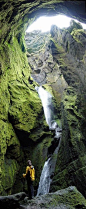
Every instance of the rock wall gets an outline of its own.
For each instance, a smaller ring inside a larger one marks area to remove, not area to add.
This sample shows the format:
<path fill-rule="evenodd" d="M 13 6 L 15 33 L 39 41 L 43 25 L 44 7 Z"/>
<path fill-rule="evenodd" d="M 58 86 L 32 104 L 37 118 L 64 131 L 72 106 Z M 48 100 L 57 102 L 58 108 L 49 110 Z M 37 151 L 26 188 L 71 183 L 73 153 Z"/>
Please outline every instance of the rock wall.
<path fill-rule="evenodd" d="M 27 61 L 27 58 L 24 51 L 22 51 L 17 39 L 13 37 L 10 43 L 6 41 L 1 48 L 1 55 L 0 59 L 1 63 L 1 73 L 0 77 L 1 87 L 0 92 L 1 90 L 0 96 L 1 94 L 0 114 L 1 118 L 0 123 L 0 137 L 1 151 L 0 155 L 1 173 L 0 177 L 1 181 L 1 188 L 0 193 L 4 195 L 6 194 L 10 194 L 14 192 L 23 190 L 23 186 L 22 173 L 25 172 L 25 168 L 27 163 L 27 158 L 31 158 L 33 163 L 35 163 L 35 155 L 37 152 L 33 151 L 33 147 L 39 147 L 37 150 L 41 150 L 40 155 L 41 156 L 39 166 L 38 168 L 39 172 L 38 179 L 40 176 L 40 171 L 39 167 L 42 166 L 47 156 L 47 144 L 46 147 L 45 158 L 42 152 L 45 142 L 40 142 L 44 137 L 46 143 L 50 144 L 52 140 L 51 133 L 47 129 L 47 125 L 45 121 L 41 102 L 36 91 L 34 87 L 35 87 L 36 83 L 30 78 L 30 68 Z M 41 145 L 37 146 L 39 141 Z M 47 140 L 46 137 L 46 131 L 47 133 Z M 51 140 L 48 142 L 48 138 Z M 38 180 L 37 183 L 38 186 Z"/>
<path fill-rule="evenodd" d="M 86 181 L 85 172 L 86 174 L 86 162 L 85 164 L 86 157 L 85 153 L 86 147 L 86 136 L 85 132 L 86 118 L 86 80 L 85 82 L 86 76 L 86 64 L 85 60 L 86 52 L 86 31 L 82 29 L 82 27 L 78 23 L 72 22 L 70 27 L 66 29 L 60 29 L 55 26 L 52 26 L 51 31 L 51 36 L 49 33 L 45 35 L 45 32 L 43 35 L 39 32 L 35 33 L 35 32 L 27 34 L 27 37 L 26 43 L 30 43 L 30 39 L 33 39 L 31 46 L 34 51 L 34 42 L 37 46 L 37 48 L 40 47 L 40 43 L 37 42 L 38 36 L 40 40 L 41 35 L 42 37 L 42 42 L 44 39 L 44 44 L 41 43 L 41 50 L 34 52 L 36 51 L 29 52 L 28 59 L 32 70 L 31 74 L 34 79 L 40 84 L 38 85 L 44 85 L 46 89 L 48 85 L 48 91 L 50 87 L 51 87 L 57 103 L 57 111 L 56 116 L 57 114 L 58 119 L 61 119 L 62 127 L 62 140 L 60 150 L 58 156 L 56 168 L 54 177 L 52 182 L 50 191 L 55 191 L 61 188 L 64 188 L 70 185 L 76 185 L 79 190 L 85 195 L 85 186 L 84 182 Z M 31 47 L 27 45 L 28 51 Z M 45 73 L 45 79 L 43 76 Z M 84 180 L 82 183 L 82 178 Z M 28 38 L 29 34 L 29 40 Z"/>
<path fill-rule="evenodd" d="M 86 86 L 85 82 L 86 74 L 85 70 L 86 66 L 85 59 L 86 47 L 85 49 L 86 37 L 86 32 L 82 29 L 77 29 L 75 28 L 70 34 L 69 30 L 63 31 L 56 29 L 56 28 L 52 28 L 51 33 L 53 37 L 52 38 L 51 43 L 52 53 L 54 58 L 59 65 L 60 67 L 61 72 L 68 85 L 68 86 L 64 91 L 64 92 L 61 105 L 62 107 L 61 112 L 62 110 L 62 128 L 63 126 L 62 141 L 60 151 L 58 157 L 56 169 L 55 173 L 55 177 L 53 179 L 52 187 L 53 189 L 64 188 L 69 185 L 76 185 L 80 192 L 81 191 L 86 197 L 85 190 L 85 186 L 84 182 L 86 181 L 86 165 L 85 161 L 86 157 L 85 153 L 86 147 L 86 136 L 84 130 L 86 123 L 86 92 Z M 55 33 L 54 34 L 54 29 L 55 29 Z M 84 181 L 81 180 L 84 179 Z"/>
<path fill-rule="evenodd" d="M 0 48 L 1 55 L 0 59 L 1 65 L 1 71 L 0 80 L 1 84 L 0 93 L 1 97 L 0 110 L 0 117 L 1 115 L 0 124 L 0 139 L 1 151 L 0 155 L 1 157 L 0 164 L 0 168 L 1 176 L 0 174 L 1 186 L 1 191 L 0 189 L 1 194 L 4 194 L 3 191 L 6 190 L 9 192 L 11 189 L 15 181 L 16 173 L 18 172 L 19 168 L 19 159 L 21 150 L 20 148 L 20 144 L 17 136 L 14 130 L 12 123 L 10 123 L 9 116 L 9 108 L 11 105 L 11 96 L 9 90 L 9 84 L 10 82 L 14 82 L 15 83 L 17 79 L 22 79 L 23 74 L 22 76 L 23 67 L 25 67 L 27 71 L 27 67 L 28 68 L 28 72 L 29 74 L 29 70 L 28 65 L 26 66 L 24 59 L 26 60 L 26 55 L 21 52 L 21 48 L 18 45 L 18 43 L 16 39 L 13 39 L 11 44 L 8 44 L 7 40 Z M 17 57 L 16 55 L 17 53 Z M 13 58 L 13 62 L 12 60 Z"/>
<path fill-rule="evenodd" d="M 24 39 L 24 35 L 27 25 L 34 21 L 40 14 L 56 14 L 60 12 L 67 14 L 85 22 L 86 22 L 85 15 L 85 2 L 70 2 L 70 4 L 66 2 L 60 1 L 29 1 L 25 0 L 21 1 L 14 0 L 14 1 L 9 0 L 8 2 L 0 0 L 0 5 L 0 71 L 0 85 L 1 83 L 0 92 L 0 136 L 0 194 L 3 195 L 14 193 L 14 192 L 23 191 L 22 172 L 24 172 L 26 166 L 26 162 L 29 157 L 31 158 L 34 165 L 36 166 L 37 174 L 36 186 L 38 186 L 38 182 L 42 167 L 44 162 L 47 157 L 48 147 L 51 146 L 52 140 L 52 135 L 48 129 L 47 125 L 44 119 L 43 111 L 42 106 L 36 91 L 35 92 L 34 87 L 38 84 L 31 79 L 30 74 L 31 69 L 28 65 L 26 54 L 26 49 Z M 66 73 L 66 67 L 69 61 L 66 66 L 62 63 L 63 59 L 67 59 L 65 58 L 63 51 L 65 51 L 64 47 L 61 47 L 62 51 L 60 54 L 60 49 L 56 43 L 54 36 L 49 45 L 50 47 L 52 44 L 52 52 L 53 56 L 57 64 L 57 55 L 59 50 L 59 56 L 58 61 L 61 68 L 62 66 L 61 71 L 66 79 L 62 78 L 66 87 L 67 82 L 69 86 L 66 96 L 63 99 L 63 103 L 65 104 L 64 101 L 71 97 L 71 109 L 74 113 L 73 114 L 77 115 L 76 117 L 72 117 L 72 112 L 70 115 L 72 120 L 65 119 L 69 110 L 69 102 L 65 107 L 65 111 L 62 111 L 65 117 L 62 117 L 62 121 L 63 127 L 67 127 L 66 130 L 63 128 L 63 141 L 65 141 L 65 131 L 68 137 L 69 132 L 72 140 L 73 133 L 70 128 L 71 126 L 71 121 L 78 127 L 79 133 L 77 139 L 80 140 L 80 148 L 81 146 L 81 140 L 83 145 L 83 150 L 85 150 L 85 133 L 84 129 L 85 125 L 85 102 L 84 97 L 82 93 L 78 94 L 74 91 L 73 79 L 71 82 L 71 73 Z M 77 85 L 79 85 L 79 91 L 83 84 L 85 89 L 83 74 L 84 70 L 83 62 L 79 62 L 80 66 L 79 71 L 79 76 L 75 76 L 77 73 L 77 71 L 73 78 L 77 78 Z M 85 163 L 82 167 L 81 160 L 83 158 L 80 158 L 80 168 L 82 171 L 85 170 Z M 74 107 L 73 107 L 75 103 L 79 108 L 81 104 L 83 108 L 78 112 L 78 108 Z M 56 98 L 59 91 L 55 89 L 54 93 Z M 79 127 L 78 125 L 78 118 L 76 124 L 75 121 L 78 116 L 80 119 Z M 59 159 L 59 163 L 56 169 L 59 170 L 61 164 Z M 77 104 L 77 98 L 81 98 L 82 95 L 83 100 L 78 99 L 79 103 Z M 71 36 L 78 38 L 74 32 Z M 86 63 L 85 56 L 85 52 L 83 58 L 84 63 Z M 57 66 L 56 65 L 54 78 L 55 80 Z M 80 184 L 80 190 L 82 191 L 83 186 L 86 187 Z M 67 49 L 72 48 L 67 43 Z M 85 172 L 81 177 L 85 179 Z M 83 82 L 78 82 L 79 77 Z M 63 54 L 63 57 L 59 58 L 61 53 Z M 85 157 L 83 151 L 81 156 Z M 73 86 L 69 85 L 70 82 L 73 84 Z M 62 96 L 64 91 L 64 87 L 61 95 Z M 65 174 L 63 177 L 65 183 Z M 51 81 L 51 73 L 49 78 Z M 81 59 L 83 54 L 80 54 Z M 81 112 L 83 116 L 81 119 L 81 117 Z M 72 88 L 73 90 L 73 97 L 72 94 Z M 77 51 L 77 57 L 78 55 L 78 49 Z M 68 93 L 70 97 L 67 97 Z M 64 164 L 66 166 L 66 160 Z M 70 183 L 68 181 L 68 186 Z M 64 184 L 67 185 L 67 182 Z M 69 126 L 67 125 L 69 122 Z M 77 43 L 76 39 L 75 42 Z M 59 107 L 60 109 L 60 102 Z M 79 48 L 79 42 L 78 45 Z M 77 50 L 77 44 L 76 45 Z M 60 78 L 60 72 L 59 75 Z"/>

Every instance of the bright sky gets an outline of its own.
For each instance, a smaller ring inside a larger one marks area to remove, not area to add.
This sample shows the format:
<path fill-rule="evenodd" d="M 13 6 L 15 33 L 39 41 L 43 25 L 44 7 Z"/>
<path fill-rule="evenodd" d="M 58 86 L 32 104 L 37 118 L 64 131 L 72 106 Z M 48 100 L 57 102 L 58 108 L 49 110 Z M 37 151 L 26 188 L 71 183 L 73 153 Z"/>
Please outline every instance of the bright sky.
<path fill-rule="evenodd" d="M 58 26 L 59 28 L 68 27 L 69 27 L 71 19 L 75 20 L 77 22 L 79 22 L 79 21 L 76 20 L 72 18 L 70 18 L 64 15 L 59 15 L 50 17 L 43 16 L 39 18 L 32 24 L 27 28 L 26 32 L 31 32 L 35 30 L 41 30 L 41 32 L 45 32 L 50 31 L 51 25 L 53 25 L 53 24 Z M 86 24 L 80 22 L 81 23 L 82 26 L 85 30 L 86 28 Z"/>

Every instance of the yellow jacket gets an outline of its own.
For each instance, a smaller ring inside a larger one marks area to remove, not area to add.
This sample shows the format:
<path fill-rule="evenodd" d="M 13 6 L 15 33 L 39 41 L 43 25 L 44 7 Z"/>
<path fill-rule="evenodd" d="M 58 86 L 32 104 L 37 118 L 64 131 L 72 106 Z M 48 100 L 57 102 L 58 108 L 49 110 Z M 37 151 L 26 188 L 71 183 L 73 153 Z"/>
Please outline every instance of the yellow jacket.
<path fill-rule="evenodd" d="M 36 180 L 35 179 L 35 170 L 33 166 L 27 166 L 26 169 L 26 173 L 24 174 L 23 175 L 24 178 L 26 178 L 26 176 L 28 173 L 29 172 L 30 172 L 30 176 L 32 181 Z"/>

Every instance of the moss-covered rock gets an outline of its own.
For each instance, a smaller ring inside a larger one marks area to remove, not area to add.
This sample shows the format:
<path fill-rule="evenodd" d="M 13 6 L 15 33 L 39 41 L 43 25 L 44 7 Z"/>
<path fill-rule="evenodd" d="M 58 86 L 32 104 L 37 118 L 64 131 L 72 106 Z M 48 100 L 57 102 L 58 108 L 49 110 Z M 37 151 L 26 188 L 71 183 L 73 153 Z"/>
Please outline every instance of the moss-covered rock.
<path fill-rule="evenodd" d="M 1 48 L 1 52 L 2 56 L 0 57 L 1 65 L 2 72 L 0 76 L 1 85 L 0 92 L 1 90 L 0 116 L 1 117 L 0 124 L 1 129 L 0 130 L 0 138 L 1 136 L 0 145 L 0 151 L 1 149 L 0 157 L 0 161 L 1 171 L 0 169 L 1 191 L 0 189 L 1 194 L 8 194 L 12 192 L 12 188 L 15 183 L 16 179 L 16 176 L 21 169 L 20 170 L 21 163 L 24 158 L 24 155 L 20 147 L 21 140 L 24 145 L 24 140 L 26 136 L 26 141 L 29 141 L 28 137 L 31 130 L 37 126 L 37 124 L 36 120 L 39 114 L 41 114 L 42 110 L 42 106 L 36 91 L 34 87 L 35 86 L 35 82 L 33 82 L 30 78 L 30 68 L 27 61 L 27 58 L 24 51 L 21 50 L 21 47 L 18 42 L 16 38 L 12 37 L 10 44 L 7 41 L 3 44 Z M 16 184 L 16 188 L 17 190 L 17 186 Z M 20 137 L 19 135 L 20 132 Z"/>
<path fill-rule="evenodd" d="M 1 11 L 0 16 L 0 44 L 0 87 L 0 128 L 1 126 L 0 135 L 0 189 L 1 187 L 0 194 L 4 195 L 18 191 L 22 189 L 23 190 L 22 176 L 23 166 L 28 158 L 32 158 L 35 166 L 36 164 L 35 155 L 38 154 L 37 150 L 40 150 L 40 155 L 38 171 L 41 174 L 41 163 L 42 165 L 47 156 L 48 147 L 52 141 L 52 135 L 50 133 L 43 117 L 43 112 L 41 103 L 34 88 L 36 84 L 31 78 L 30 75 L 31 70 L 28 64 L 26 54 L 26 48 L 24 40 L 24 35 L 27 25 L 40 15 L 37 13 L 47 14 L 63 12 L 69 15 L 69 10 L 73 17 L 77 17 L 84 21 L 85 19 L 84 2 L 69 2 L 53 0 L 47 1 L 17 1 L 4 1 L 0 0 L 0 6 Z M 44 52 L 44 48 L 41 53 L 41 57 L 44 54 L 45 63 L 47 55 L 48 66 L 42 65 L 47 69 L 42 74 L 42 78 L 41 82 L 46 83 L 46 72 L 49 73 L 47 81 L 52 82 L 53 93 L 57 99 L 57 103 L 61 117 L 61 112 L 60 104 L 63 103 L 64 109 L 62 109 L 62 113 L 63 135 L 62 144 L 66 143 L 65 144 L 64 154 L 67 156 L 62 165 L 61 163 L 61 159 L 63 151 L 63 145 L 59 154 L 59 161 L 56 176 L 59 169 L 64 167 L 64 174 L 65 172 L 65 165 L 67 165 L 68 159 L 73 159 L 73 153 L 79 163 L 80 170 L 76 168 L 75 172 L 73 176 L 75 184 L 83 179 L 85 180 L 85 167 L 82 162 L 83 161 L 86 144 L 86 135 L 83 127 L 85 127 L 86 123 L 85 117 L 86 107 L 85 98 L 86 78 L 85 67 L 86 63 L 85 56 L 86 58 L 85 47 L 85 33 L 82 34 L 82 30 L 78 30 L 77 34 L 74 30 L 71 34 L 64 30 L 64 34 L 61 30 L 58 37 L 55 31 L 55 37 L 53 36 L 48 46 L 47 44 L 48 53 Z M 64 90 L 68 85 L 73 87 L 74 95 L 68 95 L 71 101 L 71 105 L 67 96 L 67 91 L 62 101 L 62 98 Z M 60 177 L 64 179 L 61 183 L 61 188 L 63 183 L 68 184 L 65 180 L 65 174 Z M 42 60 L 40 58 L 37 62 L 39 67 L 43 64 Z M 52 68 L 54 71 L 54 83 L 51 77 Z M 80 192 L 86 187 L 80 183 Z M 82 97 L 77 97 L 83 93 L 83 102 L 81 102 Z M 82 38 L 84 41 L 84 49 L 82 45 Z M 82 49 L 79 56 L 78 50 Z M 81 104 L 83 108 L 81 112 L 80 111 Z M 41 72 L 38 68 L 36 73 Z M 79 103 L 73 101 L 78 99 Z M 82 172 L 82 179 L 80 176 L 80 172 Z M 83 85 L 83 91 L 80 90 Z M 72 135 L 76 133 L 76 137 Z M 50 54 L 49 49 L 52 49 Z M 83 112 L 83 117 L 80 116 Z M 48 134 L 45 133 L 48 129 Z M 40 129 L 38 132 L 36 128 Z M 65 135 L 67 139 L 65 142 Z M 80 35 L 80 41 L 78 40 Z M 59 39 L 61 42 L 59 45 Z M 55 63 L 52 63 L 54 59 Z M 65 105 L 65 99 L 67 100 Z M 77 126 L 77 132 L 75 131 Z M 71 180 L 68 185 L 72 182 Z M 40 82 L 41 77 L 39 77 Z M 74 90 L 75 87 L 77 91 Z M 72 144 L 72 146 L 68 145 Z M 44 159 L 42 159 L 43 155 Z"/>
<path fill-rule="evenodd" d="M 86 207 L 86 201 L 84 197 L 76 188 L 77 187 L 71 186 L 70 187 L 60 190 L 59 190 L 54 193 L 50 193 L 45 195 L 41 195 L 41 196 L 35 198 L 31 201 L 26 200 L 26 203 L 24 200 L 23 205 L 24 207 L 24 203 L 25 204 L 32 208 L 35 206 L 35 208 L 40 208 L 38 209 L 42 208 L 57 209 L 55 208 L 60 209 L 58 208 L 67 209 L 71 209 L 80 208 L 85 209 Z"/>
<path fill-rule="evenodd" d="M 61 30 L 55 26 L 52 26 L 51 31 L 51 36 L 43 52 L 39 53 L 38 55 L 34 53 L 32 57 L 32 61 L 30 55 L 29 63 L 33 61 L 34 57 L 36 57 L 36 65 L 31 65 L 32 71 L 32 76 L 34 77 L 33 71 L 36 71 L 38 67 L 37 63 L 40 58 L 42 64 L 43 65 L 39 66 L 40 72 L 37 71 L 37 76 L 42 77 L 41 71 L 46 72 L 46 79 L 42 80 L 47 84 L 42 83 L 40 78 L 40 81 L 46 89 L 54 95 L 56 102 L 56 109 L 57 107 L 56 116 L 58 125 L 63 128 L 61 145 L 57 160 L 56 170 L 55 171 L 55 175 L 52 182 L 50 191 L 56 191 L 57 189 L 64 188 L 70 185 L 76 185 L 79 190 L 84 194 L 83 187 L 85 191 L 85 185 L 80 182 L 80 173 L 78 170 L 83 171 L 82 173 L 84 181 L 86 181 L 85 176 L 86 169 L 85 166 L 85 160 L 84 162 L 84 166 L 82 162 L 85 158 L 86 142 L 85 138 L 86 136 L 83 130 L 85 129 L 82 127 L 86 125 L 85 118 L 85 104 L 86 106 L 85 99 L 85 91 L 86 87 L 85 82 L 85 44 L 86 38 L 84 29 L 77 29 L 72 28 L 72 34 L 68 27 L 67 31 L 66 29 Z M 45 63 L 45 56 L 46 58 L 46 66 Z M 47 70 L 45 69 L 47 65 Z M 84 77 L 83 75 L 84 72 Z M 36 76 L 35 79 L 36 81 Z"/>
<path fill-rule="evenodd" d="M 39 148 L 41 156 L 41 162 L 38 163 L 39 165 L 38 169 L 39 175 L 44 162 L 44 157 L 41 153 L 44 148 L 40 148 L 43 146 L 44 142 L 41 143 L 41 139 L 46 139 L 47 135 L 47 144 L 49 139 L 52 140 L 52 135 L 49 131 L 45 120 L 41 102 L 36 91 L 34 87 L 35 87 L 36 83 L 30 78 L 30 68 L 28 65 L 25 53 L 21 50 L 21 46 L 19 46 L 17 39 L 13 38 L 11 43 L 6 42 L 2 49 L 1 49 L 3 57 L 2 61 L 2 72 L 5 72 L 1 78 L 2 86 L 1 90 L 3 93 L 1 97 L 2 102 L 1 105 L 2 105 L 0 109 L 1 113 L 1 177 L 1 194 L 9 194 L 13 192 L 19 191 L 23 189 L 22 178 L 22 174 L 25 168 L 27 159 L 30 157 L 35 165 L 35 148 L 33 148 L 32 142 L 36 141 L 40 142 Z M 25 152 L 21 146 L 21 145 L 25 147 L 29 146 Z M 48 149 L 48 145 L 45 153 L 45 158 L 47 157 Z M 4 52 L 5 46 L 7 47 L 6 56 Z M 21 170 L 22 161 L 23 161 L 25 165 Z M 38 183 L 39 176 L 38 174 L 36 182 L 37 180 L 36 186 Z M 9 162 L 12 165 L 9 168 Z M 6 64 L 6 72 L 4 70 Z M 32 153 L 28 150 L 33 150 Z M 22 187 L 18 187 L 19 184 Z M 12 59 L 13 56 L 13 61 Z M 31 148 L 32 145 L 32 149 Z"/>
<path fill-rule="evenodd" d="M 70 33 L 75 29 L 77 30 L 78 29 L 83 29 L 82 24 L 81 26 L 80 22 L 77 22 L 73 20 L 70 21 L 70 27 L 69 25 L 68 29 Z"/>
<path fill-rule="evenodd" d="M 82 177 L 80 177 L 80 171 L 82 171 L 82 175 L 85 183 L 86 179 L 85 178 L 86 168 L 84 159 L 86 158 L 85 153 L 86 147 L 86 143 L 84 129 L 86 122 L 86 116 L 85 112 L 86 108 L 85 95 L 85 78 L 83 75 L 83 71 L 85 76 L 85 45 L 84 46 L 85 40 L 85 31 L 81 29 L 75 30 L 71 34 L 66 30 L 61 30 L 53 26 L 51 30 L 51 34 L 52 36 L 48 45 L 50 48 L 53 58 L 54 63 L 58 63 L 59 68 L 57 68 L 55 79 L 58 74 L 62 75 L 65 84 L 62 91 L 58 89 L 62 88 L 61 83 L 59 88 L 60 77 L 55 81 L 56 85 L 50 85 L 53 81 L 53 78 L 50 77 L 49 83 L 51 88 L 52 87 L 52 92 L 56 99 L 57 103 L 58 110 L 60 113 L 62 119 L 61 120 L 63 130 L 62 135 L 62 139 L 61 146 L 59 151 L 55 173 L 51 187 L 50 191 L 56 191 L 57 189 L 64 188 L 70 185 L 76 185 L 81 192 L 86 195 L 83 189 L 83 187 L 85 191 L 85 184 L 81 182 Z M 76 53 L 79 46 L 83 52 L 80 56 Z M 52 69 L 52 76 L 54 72 L 54 68 Z M 78 60 L 82 60 L 79 66 L 80 61 Z M 82 65 L 82 70 L 80 69 Z M 75 38 L 76 35 L 77 40 Z M 57 86 L 57 90 L 55 87 Z M 45 87 L 46 89 L 47 84 Z M 84 38 L 81 37 L 84 36 Z M 80 39 L 79 38 L 80 35 Z"/>
<path fill-rule="evenodd" d="M 9 108 L 9 116 L 12 123 L 16 129 L 23 130 L 29 133 L 31 129 L 35 128 L 36 124 L 36 119 L 38 115 L 39 114 L 40 114 L 42 107 L 40 99 L 39 99 L 37 94 L 34 88 L 32 86 L 32 89 L 29 85 L 27 86 L 23 83 L 19 83 L 18 81 L 14 81 L 10 83 L 9 84 L 9 88 L 11 96 L 10 98 L 11 100 L 11 104 Z"/>
<path fill-rule="evenodd" d="M 26 207 L 30 207 L 32 209 L 35 207 L 35 209 L 47 208 L 50 209 L 60 209 L 58 208 L 67 209 L 73 209 L 80 208 L 85 209 L 86 207 L 86 201 L 84 197 L 74 186 L 71 186 L 62 190 L 56 191 L 55 193 L 51 193 L 44 195 L 42 195 L 38 197 L 36 197 L 32 200 L 28 200 L 25 193 L 23 192 L 12 195 L 1 197 L 0 198 L 0 203 L 1 209 L 4 208 L 11 209 L 14 205 L 14 208 L 20 207 L 24 208 Z"/>
<path fill-rule="evenodd" d="M 62 113 L 62 126 L 63 128 L 61 145 L 58 156 L 56 168 L 55 175 L 53 179 L 53 182 L 51 186 L 51 191 L 54 191 L 60 188 L 64 188 L 68 186 L 69 185 L 76 185 L 79 190 L 79 192 L 80 190 L 84 196 L 85 194 L 85 186 L 84 182 L 86 181 L 85 175 L 86 177 L 86 166 L 85 159 L 86 161 L 85 148 L 86 150 L 85 144 L 85 140 L 81 126 L 82 122 L 84 125 L 84 118 L 83 111 L 80 109 L 78 108 L 82 106 L 81 101 L 79 95 L 77 95 L 77 93 L 73 91 L 73 88 L 68 88 L 64 98 L 63 102 Z M 82 174 L 80 178 L 80 173 L 82 170 Z M 81 180 L 83 177 L 84 181 Z M 83 191 L 84 188 L 84 193 Z"/>

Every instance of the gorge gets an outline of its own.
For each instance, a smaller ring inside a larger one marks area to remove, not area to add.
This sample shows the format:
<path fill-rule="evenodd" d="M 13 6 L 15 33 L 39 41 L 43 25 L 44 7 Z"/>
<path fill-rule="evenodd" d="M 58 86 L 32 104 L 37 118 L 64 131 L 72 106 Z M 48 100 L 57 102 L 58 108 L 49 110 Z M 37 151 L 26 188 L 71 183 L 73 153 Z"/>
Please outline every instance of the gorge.
<path fill-rule="evenodd" d="M 73 22 L 69 28 L 65 29 L 60 29 L 55 26 L 52 26 L 50 33 L 42 34 L 39 32 L 33 32 L 25 35 L 25 31 L 28 25 L 30 24 L 41 15 L 46 14 L 46 15 L 65 14 L 78 20 L 86 23 L 86 18 L 85 1 L 59 1 L 55 0 L 51 1 L 43 0 L 38 1 L 36 0 L 31 1 L 23 0 L 5 1 L 0 0 L 0 15 L 0 194 L 3 198 L 14 194 L 27 191 L 27 186 L 22 177 L 22 174 L 25 170 L 28 159 L 31 159 L 36 171 L 36 178 L 34 186 L 36 196 L 41 173 L 44 163 L 53 156 L 53 159 L 51 165 L 55 162 L 55 167 L 54 174 L 52 170 L 52 180 L 50 188 L 50 196 L 43 196 L 44 201 L 56 198 L 57 193 L 62 195 L 63 199 L 60 199 L 61 207 L 58 204 L 58 207 L 68 208 L 86 208 L 86 147 L 86 133 L 85 129 L 86 125 L 86 31 L 80 25 Z M 50 104 L 52 119 L 52 123 L 50 125 L 50 118 L 46 123 L 42 103 L 36 90 L 40 85 L 51 95 L 54 106 L 52 109 Z M 58 129 L 62 131 L 62 135 L 58 155 L 55 154 L 55 148 L 58 147 L 58 141 L 55 135 L 58 133 Z M 76 196 L 76 203 L 71 200 L 68 202 L 64 201 L 64 194 Z M 37 197 L 36 201 L 40 200 L 42 205 L 41 197 Z M 57 131 L 54 124 L 58 124 Z M 52 113 L 54 107 L 54 116 Z M 52 204 L 48 208 L 52 208 Z M 46 204 L 43 208 L 47 208 Z"/>

